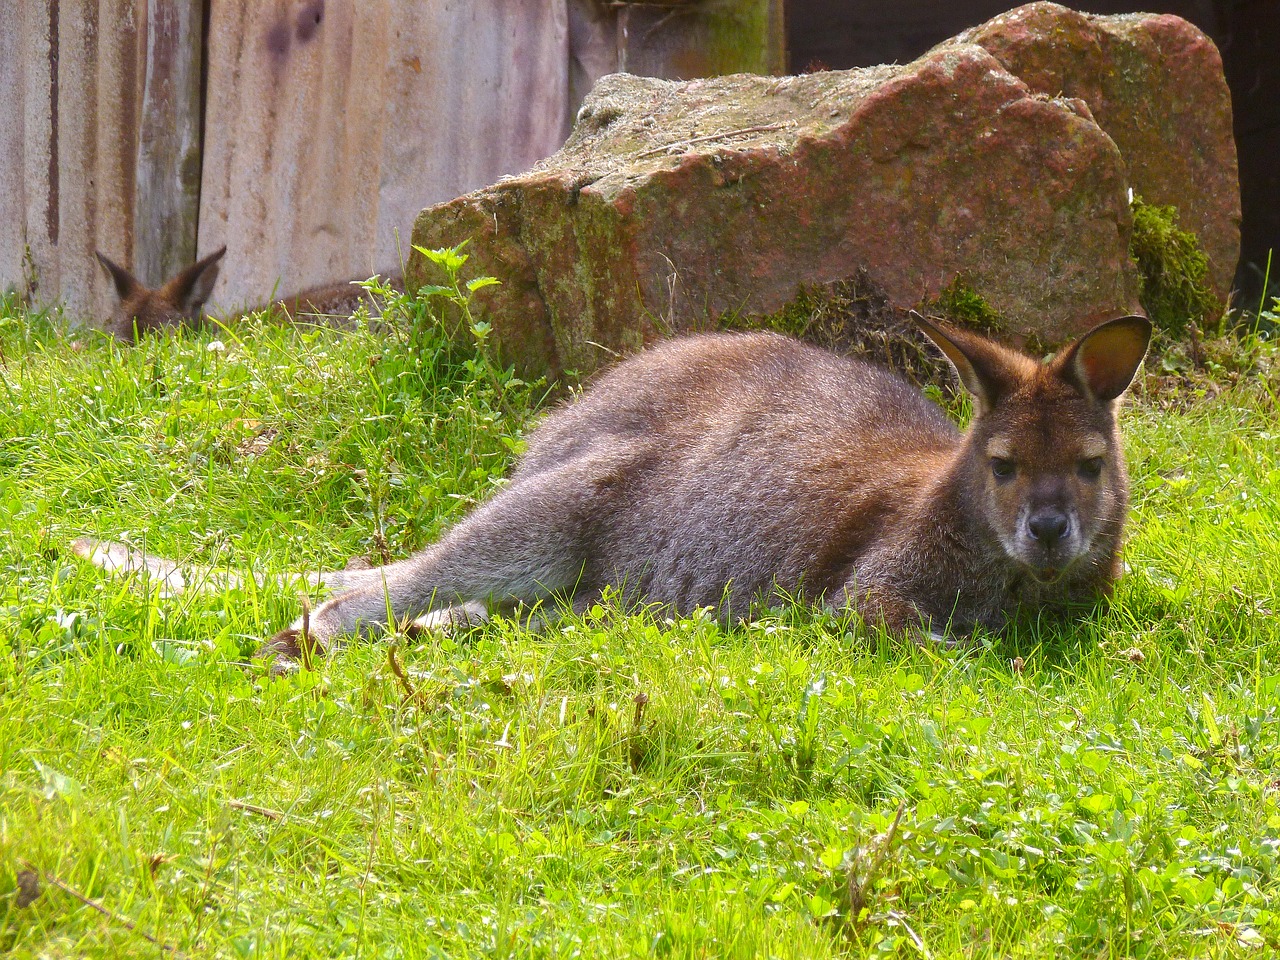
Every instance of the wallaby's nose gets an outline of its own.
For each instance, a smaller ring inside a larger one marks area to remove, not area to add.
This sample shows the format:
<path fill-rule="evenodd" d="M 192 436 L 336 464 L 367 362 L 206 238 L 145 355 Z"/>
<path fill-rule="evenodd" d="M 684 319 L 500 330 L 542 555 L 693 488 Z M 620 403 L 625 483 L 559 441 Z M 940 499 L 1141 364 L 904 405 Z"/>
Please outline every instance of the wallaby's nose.
<path fill-rule="evenodd" d="M 1028 523 L 1029 532 L 1032 538 L 1040 543 L 1047 549 L 1051 549 L 1068 534 L 1070 523 L 1068 516 L 1059 510 L 1051 508 L 1046 508 L 1034 513 Z"/>

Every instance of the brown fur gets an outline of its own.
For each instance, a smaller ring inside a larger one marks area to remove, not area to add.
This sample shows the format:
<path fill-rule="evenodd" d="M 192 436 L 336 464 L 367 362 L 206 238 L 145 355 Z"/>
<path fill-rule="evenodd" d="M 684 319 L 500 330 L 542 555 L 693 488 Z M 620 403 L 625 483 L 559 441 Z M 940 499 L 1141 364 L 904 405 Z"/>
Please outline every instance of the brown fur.
<path fill-rule="evenodd" d="M 353 282 L 335 284 L 312 288 L 295 295 L 272 301 L 273 306 L 283 312 L 289 321 L 298 322 L 306 318 L 328 322 L 348 320 L 361 305 L 368 308 L 371 316 L 379 316 L 379 306 L 364 288 Z M 393 276 L 387 283 L 394 291 L 403 292 L 403 279 Z"/>
<path fill-rule="evenodd" d="M 149 332 L 165 328 L 197 324 L 202 318 L 203 308 L 215 283 L 226 248 L 221 247 L 155 289 L 147 288 L 128 271 L 99 252 L 95 254 L 108 276 L 113 280 L 119 300 L 105 329 L 120 339 L 130 342 Z M 366 305 L 376 316 L 377 306 L 365 290 L 354 283 L 348 282 L 312 288 L 289 297 L 277 298 L 269 303 L 272 308 L 282 312 L 287 320 L 295 322 L 307 317 L 326 320 L 342 320 L 352 316 L 359 306 Z M 395 289 L 403 291 L 402 281 L 393 278 L 391 285 Z M 266 308 L 231 315 L 227 320 Z"/>
<path fill-rule="evenodd" d="M 1064 608 L 1105 595 L 1118 572 L 1128 487 L 1117 421 L 1117 402 L 1145 355 L 1151 325 L 1138 316 L 1103 323 L 1043 364 L 978 335 L 920 320 L 921 326 L 951 361 L 975 402 L 975 418 L 963 434 L 915 388 L 884 370 L 769 333 L 703 335 L 670 341 L 620 363 L 574 402 L 551 414 L 529 439 L 528 451 L 506 487 L 414 557 L 379 568 L 317 575 L 328 587 L 343 590 L 276 636 L 269 647 L 283 661 L 405 620 L 430 629 L 482 620 L 488 612 L 562 596 L 576 609 L 591 604 L 610 586 L 628 600 L 659 604 L 680 613 L 711 605 L 727 617 L 743 615 L 756 599 L 780 593 L 811 597 L 895 631 L 965 634 L 977 626 L 996 629 L 1020 609 Z M 183 582 L 169 562 L 85 539 L 75 550 L 105 568 L 148 571 L 166 584 Z"/>
<path fill-rule="evenodd" d="M 179 326 L 197 321 L 217 279 L 220 262 L 226 251 L 225 245 L 182 271 L 160 287 L 153 290 L 144 285 L 130 272 L 97 251 L 96 256 L 104 271 L 113 281 L 119 302 L 104 329 L 121 339 L 132 343 L 137 336 L 167 327 Z"/>

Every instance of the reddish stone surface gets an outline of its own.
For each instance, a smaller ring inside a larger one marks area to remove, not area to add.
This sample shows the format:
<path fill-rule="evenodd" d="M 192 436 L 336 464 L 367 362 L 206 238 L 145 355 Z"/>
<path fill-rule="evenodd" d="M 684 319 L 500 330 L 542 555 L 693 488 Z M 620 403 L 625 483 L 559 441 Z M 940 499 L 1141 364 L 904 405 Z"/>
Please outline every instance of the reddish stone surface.
<path fill-rule="evenodd" d="M 1230 98 L 1218 49 L 1208 37 L 1184 19 L 1169 15 L 1094 16 L 1078 13 L 1054 3 L 1040 2 L 1020 7 L 960 35 L 951 44 L 980 44 L 1035 92 L 1084 99 L 1100 127 L 1115 141 L 1125 159 L 1128 182 L 1148 203 L 1177 206 L 1181 228 L 1196 232 L 1210 261 L 1210 280 L 1216 295 L 1226 301 L 1240 253 L 1240 200 Z"/>
<path fill-rule="evenodd" d="M 728 315 L 771 313 L 795 298 L 798 287 L 861 275 L 899 308 L 928 301 L 960 275 L 1008 320 L 1010 338 L 1056 343 L 1096 320 L 1136 309 L 1136 274 L 1127 253 L 1131 221 L 1125 193 L 1138 158 L 1125 158 L 1082 99 L 1049 96 L 1015 76 L 987 48 L 999 34 L 987 33 L 984 45 L 949 42 L 911 64 L 781 78 L 735 76 L 678 83 L 617 74 L 603 79 L 585 103 L 572 136 L 561 151 L 522 175 L 422 212 L 414 228 L 413 243 L 434 248 L 472 239 L 468 269 L 503 281 L 481 294 L 499 346 L 523 371 L 584 374 L 660 335 L 716 325 Z M 1093 23 L 1063 9 L 1038 4 L 1034 11 L 1067 24 Z M 434 281 L 428 265 L 417 255 L 408 264 L 409 285 Z M 1103 64 L 1089 49 L 1082 63 Z"/>

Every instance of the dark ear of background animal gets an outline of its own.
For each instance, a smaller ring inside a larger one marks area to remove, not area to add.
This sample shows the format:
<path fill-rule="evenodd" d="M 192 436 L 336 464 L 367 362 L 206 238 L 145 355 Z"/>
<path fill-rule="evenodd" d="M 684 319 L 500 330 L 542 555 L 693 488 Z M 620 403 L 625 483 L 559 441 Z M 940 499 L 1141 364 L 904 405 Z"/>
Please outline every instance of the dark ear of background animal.
<path fill-rule="evenodd" d="M 173 303 L 177 304 L 185 314 L 195 316 L 208 298 L 217 279 L 220 261 L 227 249 L 223 246 L 208 256 L 182 271 L 165 285 L 165 292 Z"/>
<path fill-rule="evenodd" d="M 1127 389 L 1146 353 L 1152 330 L 1149 320 L 1139 316 L 1126 316 L 1100 324 L 1066 350 L 1060 363 L 1063 376 L 1097 402 L 1106 403 L 1116 399 Z"/>
<path fill-rule="evenodd" d="M 103 268 L 104 272 L 112 279 L 118 296 L 122 302 L 142 290 L 142 286 L 136 278 L 128 271 L 111 260 L 100 252 L 95 251 L 95 255 Z"/>

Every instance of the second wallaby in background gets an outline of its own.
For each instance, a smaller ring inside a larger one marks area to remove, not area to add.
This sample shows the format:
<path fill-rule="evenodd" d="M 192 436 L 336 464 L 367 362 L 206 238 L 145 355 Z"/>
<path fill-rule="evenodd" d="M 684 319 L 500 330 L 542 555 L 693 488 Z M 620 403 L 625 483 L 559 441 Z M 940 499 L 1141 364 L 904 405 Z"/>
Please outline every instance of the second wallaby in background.
<path fill-rule="evenodd" d="M 227 250 L 224 245 L 185 269 L 156 289 L 147 288 L 128 270 L 120 266 L 100 252 L 95 253 L 100 265 L 113 283 L 118 299 L 112 315 L 103 328 L 120 339 L 131 342 L 138 336 L 162 328 L 192 323 L 199 320 L 217 278 L 221 260 Z"/>
<path fill-rule="evenodd" d="M 129 271 L 98 251 L 95 256 L 113 283 L 118 299 L 112 316 L 103 329 L 128 343 L 147 333 L 167 327 L 194 325 L 202 319 L 203 309 L 217 279 L 222 259 L 226 252 L 225 245 L 186 268 L 158 288 L 148 288 Z M 347 282 L 313 288 L 288 297 L 277 298 L 269 303 L 292 320 L 308 317 L 348 319 L 362 303 L 376 312 L 377 306 L 367 292 L 356 283 Z M 394 288 L 403 290 L 400 280 L 393 278 L 390 282 Z"/>
<path fill-rule="evenodd" d="M 582 609 L 612 585 L 628 601 L 662 604 L 679 613 L 710 605 L 726 616 L 742 615 L 754 600 L 782 593 L 810 597 L 897 632 L 969 633 L 976 625 L 996 629 L 1021 608 L 1065 605 L 1098 597 L 1115 579 L 1127 504 L 1127 480 L 1117 421 L 1117 403 L 1144 357 L 1151 329 L 1147 320 L 1132 315 L 1100 324 L 1045 364 L 970 332 L 921 321 L 921 327 L 951 361 L 974 401 L 973 421 L 963 433 L 917 389 L 885 370 L 771 333 L 701 335 L 668 341 L 619 364 L 575 401 L 547 416 L 507 485 L 420 554 L 380 568 L 318 575 L 329 587 L 343 590 L 273 638 L 269 650 L 285 661 L 343 638 L 414 620 L 423 627 L 482 619 L 488 612 L 560 598 Z M 168 575 L 174 565 L 119 545 L 83 540 L 75 550 L 102 566 Z"/>

